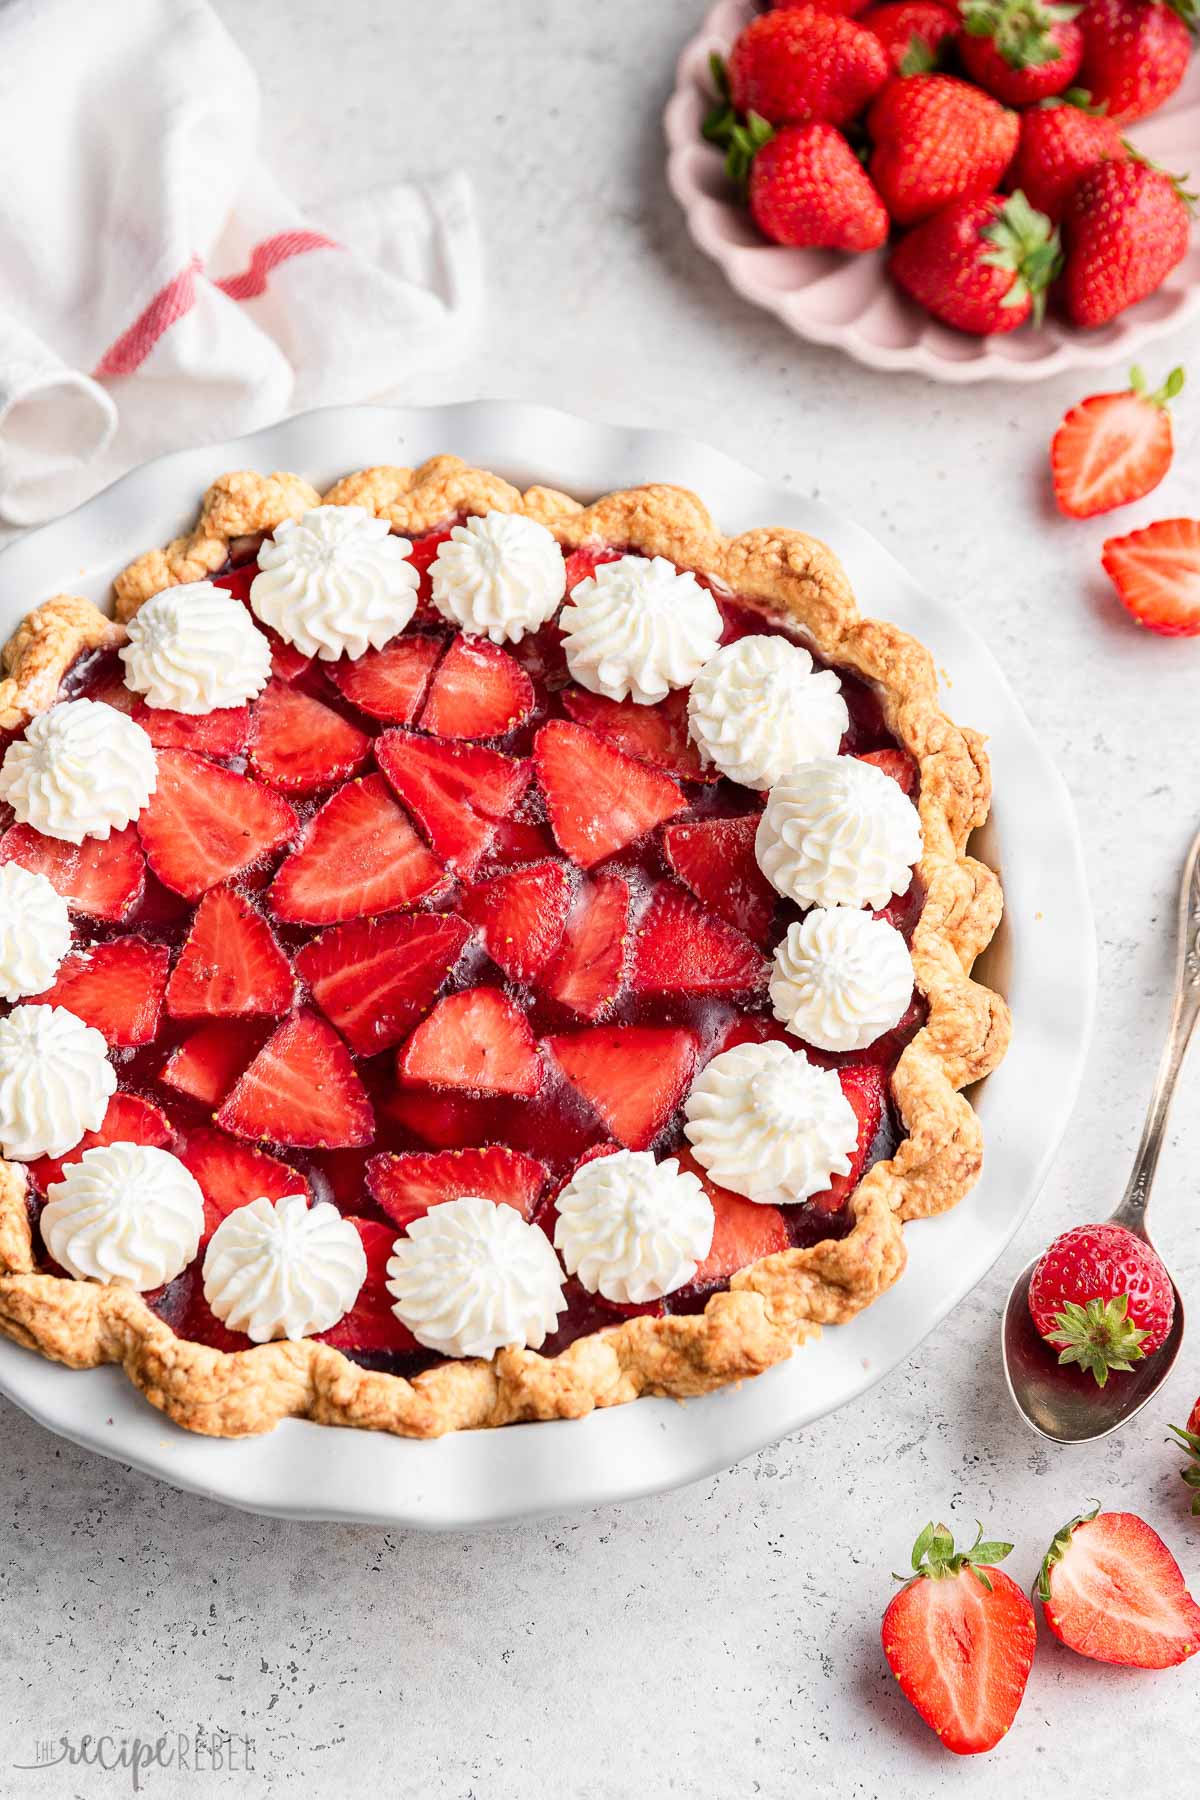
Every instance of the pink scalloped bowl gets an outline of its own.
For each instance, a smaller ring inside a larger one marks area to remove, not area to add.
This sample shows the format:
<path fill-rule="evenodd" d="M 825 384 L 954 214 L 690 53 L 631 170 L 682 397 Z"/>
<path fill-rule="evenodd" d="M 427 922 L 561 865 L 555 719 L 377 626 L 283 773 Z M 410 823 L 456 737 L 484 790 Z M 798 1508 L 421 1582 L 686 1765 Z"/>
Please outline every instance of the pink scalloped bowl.
<path fill-rule="evenodd" d="M 1025 326 L 1009 335 L 979 338 L 956 332 L 929 317 L 889 280 L 883 251 L 853 257 L 830 251 L 789 249 L 765 242 L 725 174 L 721 152 L 703 140 L 701 125 L 714 100 L 708 59 L 713 51 L 725 55 L 756 9 L 746 0 L 719 0 L 679 59 L 676 86 L 663 117 L 669 150 L 668 179 L 695 243 L 718 263 L 733 287 L 747 299 L 775 313 L 800 338 L 838 348 L 859 362 L 885 371 L 917 371 L 937 381 L 963 383 L 991 379 L 1028 382 L 1082 367 L 1104 367 L 1131 356 L 1150 340 L 1180 327 L 1200 311 L 1200 244 L 1196 241 L 1160 290 L 1097 331 L 1084 331 L 1049 316 L 1040 327 Z M 1142 153 L 1165 168 L 1187 173 L 1200 154 L 1200 58 L 1193 59 L 1186 81 L 1164 108 L 1132 129 L 1129 136 Z"/>

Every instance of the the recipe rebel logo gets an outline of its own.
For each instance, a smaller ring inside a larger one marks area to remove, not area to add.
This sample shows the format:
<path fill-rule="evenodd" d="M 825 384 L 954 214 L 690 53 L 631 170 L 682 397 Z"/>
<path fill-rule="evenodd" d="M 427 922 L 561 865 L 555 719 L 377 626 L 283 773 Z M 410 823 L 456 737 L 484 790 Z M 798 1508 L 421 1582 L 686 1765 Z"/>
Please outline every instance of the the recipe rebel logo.
<path fill-rule="evenodd" d="M 88 1768 L 126 1777 L 132 1792 L 141 1792 L 147 1777 L 157 1770 L 200 1776 L 240 1774 L 255 1772 L 255 1739 L 245 1734 L 197 1726 L 191 1731 L 162 1732 L 155 1736 L 84 1733 L 75 1738 L 67 1734 L 37 1740 L 32 1760 L 13 1761 L 12 1768 L 34 1774 L 58 1768 Z"/>

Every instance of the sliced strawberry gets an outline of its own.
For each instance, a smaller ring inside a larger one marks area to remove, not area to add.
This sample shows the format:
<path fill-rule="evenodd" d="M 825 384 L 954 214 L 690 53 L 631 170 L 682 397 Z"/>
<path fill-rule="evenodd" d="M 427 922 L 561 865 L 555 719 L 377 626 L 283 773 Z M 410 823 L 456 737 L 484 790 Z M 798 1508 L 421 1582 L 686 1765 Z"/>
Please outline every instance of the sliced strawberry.
<path fill-rule="evenodd" d="M 192 899 L 269 855 L 296 833 L 298 819 L 290 805 L 275 793 L 188 750 L 159 751 L 157 788 L 138 820 L 138 830 L 150 868 L 167 887 Z"/>
<path fill-rule="evenodd" d="M 316 1336 L 316 1341 L 350 1352 L 385 1352 L 395 1355 L 411 1354 L 421 1349 L 415 1337 L 394 1313 L 392 1297 L 387 1287 L 387 1267 L 396 1237 L 395 1229 L 365 1218 L 347 1217 L 361 1238 L 367 1262 L 367 1275 L 352 1308 L 334 1326 Z"/>
<path fill-rule="evenodd" d="M 409 725 L 416 718 L 430 677 L 442 651 L 442 641 L 433 636 L 414 636 L 400 639 L 377 650 L 368 649 L 361 658 L 353 661 L 340 660 L 327 668 L 326 673 L 346 699 L 372 717 L 392 724 Z"/>
<path fill-rule="evenodd" d="M 700 1180 L 714 1209 L 714 1232 L 709 1254 L 698 1266 L 690 1286 L 700 1289 L 726 1282 L 736 1273 L 767 1256 L 781 1252 L 789 1247 L 787 1223 L 779 1208 L 743 1199 L 714 1183 L 687 1149 L 676 1153 L 681 1171 L 690 1173 Z"/>
<path fill-rule="evenodd" d="M 79 846 L 40 835 L 32 826 L 13 823 L 0 839 L 0 864 L 14 863 L 46 877 L 72 910 L 99 921 L 118 922 L 124 919 L 140 902 L 145 888 L 145 859 L 135 825 L 110 834 L 108 840 L 86 839 Z"/>
<path fill-rule="evenodd" d="M 382 776 L 372 775 L 346 784 L 325 803 L 312 820 L 301 846 L 284 860 L 270 889 L 270 907 L 279 920 L 314 925 L 330 924 L 410 906 L 446 886 L 445 872 L 421 841 L 403 809 L 394 800 Z"/>
<path fill-rule="evenodd" d="M 312 1012 L 300 1012 L 276 1029 L 235 1085 L 216 1115 L 216 1123 L 239 1137 L 314 1148 L 350 1146 L 369 1143 L 374 1127 L 372 1108 L 343 1042 L 326 1022 Z"/>
<path fill-rule="evenodd" d="M 535 1042 L 524 1014 L 496 988 L 480 987 L 459 991 L 438 1002 L 423 1023 L 414 1031 L 398 1060 L 399 1076 L 408 1083 L 469 1090 L 489 1094 L 533 1095 L 541 1085 L 543 1070 Z"/>
<path fill-rule="evenodd" d="M 494 835 L 497 822 L 512 812 L 528 784 L 531 772 L 528 764 L 482 746 L 425 739 L 400 729 L 384 732 L 375 743 L 377 761 L 402 802 L 414 816 L 437 856 L 463 877 L 471 877 Z"/>
<path fill-rule="evenodd" d="M 31 1179 L 43 1194 L 51 1183 L 61 1180 L 64 1167 L 78 1161 L 85 1150 L 120 1142 L 163 1148 L 171 1144 L 173 1136 L 171 1125 L 159 1108 L 138 1096 L 118 1091 L 110 1099 L 103 1119 L 98 1129 L 86 1133 L 72 1149 L 58 1158 L 42 1157 L 27 1165 Z"/>
<path fill-rule="evenodd" d="M 857 1064 L 840 1067 L 837 1072 L 843 1091 L 855 1113 L 859 1127 L 857 1143 L 851 1159 L 851 1169 L 846 1175 L 833 1175 L 829 1189 L 810 1197 L 807 1204 L 815 1210 L 831 1214 L 840 1210 L 860 1181 L 883 1118 L 887 1092 L 887 1075 L 881 1067 Z"/>
<path fill-rule="evenodd" d="M 116 674 L 89 692 L 89 698 L 109 705 L 131 717 L 147 734 L 157 749 L 187 749 L 218 758 L 228 758 L 241 754 L 246 746 L 250 729 L 250 712 L 247 706 L 216 710 L 205 714 L 193 715 L 148 706 L 141 696 L 132 692 Z"/>
<path fill-rule="evenodd" d="M 133 935 L 104 942 L 68 953 L 60 965 L 54 985 L 36 998 L 34 1003 L 62 1006 L 101 1032 L 111 1047 L 129 1047 L 151 1042 L 157 1031 L 170 960 L 168 948 Z"/>
<path fill-rule="evenodd" d="M 1097 1511 L 1072 1521 L 1056 1535 L 1043 1562 L 1038 1591 L 1051 1632 L 1081 1655 L 1107 1663 L 1151 1669 L 1177 1666 L 1200 1651 L 1200 1607 L 1191 1596 L 1178 1563 L 1159 1536 L 1137 1515 Z"/>
<path fill-rule="evenodd" d="M 551 720 L 536 734 L 534 751 L 538 780 L 545 798 L 554 835 L 565 854 L 582 867 L 589 868 L 637 839 L 685 808 L 686 802 L 674 780 L 616 749 L 590 728 L 562 720 Z"/>
<path fill-rule="evenodd" d="M 539 984 L 551 997 L 583 1018 L 595 1019 L 616 999 L 621 987 L 625 964 L 629 893 L 628 885 L 619 875 L 603 874 L 581 886 L 570 912 L 560 949 Z"/>
<path fill-rule="evenodd" d="M 486 639 L 472 638 L 456 635 L 432 680 L 420 719 L 422 729 L 447 738 L 475 739 L 501 737 L 521 725 L 533 710 L 535 695 L 529 675 L 511 655 Z"/>
<path fill-rule="evenodd" d="M 313 659 L 301 653 L 256 619 L 256 626 L 270 642 L 272 653 L 272 672 L 278 680 L 292 682 L 309 669 Z M 249 608 L 250 587 L 259 571 L 256 561 L 252 560 L 214 579 L 214 584 L 226 589 Z"/>
<path fill-rule="evenodd" d="M 1053 437 L 1051 452 L 1053 487 L 1059 509 L 1071 518 L 1088 518 L 1138 500 L 1160 484 L 1170 466 L 1173 453 L 1173 437 L 1169 403 L 1183 388 L 1184 371 L 1177 367 L 1159 391 L 1148 393 L 1140 371 L 1135 369 L 1130 390 L 1089 397 L 1069 411 Z"/>
<path fill-rule="evenodd" d="M 1177 518 L 1160 521 L 1126 536 L 1105 541 L 1101 558 L 1123 604 L 1140 624 L 1163 636 L 1200 636 L 1200 519 Z"/>
<path fill-rule="evenodd" d="M 254 1014 L 277 1016 L 290 1009 L 294 986 L 291 967 L 267 923 L 245 898 L 228 888 L 211 889 L 201 901 L 167 988 L 167 1011 L 176 1018 Z"/>
<path fill-rule="evenodd" d="M 400 1041 L 431 1004 L 470 936 L 469 927 L 456 916 L 423 915 L 357 920 L 322 933 L 299 952 L 295 964 L 309 985 L 316 1003 L 359 1055 L 372 1055 Z"/>
<path fill-rule="evenodd" d="M 411 539 L 411 548 L 406 559 L 418 572 L 419 617 L 426 616 L 441 623 L 440 617 L 432 607 L 430 569 L 442 545 L 450 539 L 453 527 L 461 518 L 457 518 L 437 528 Z"/>
<path fill-rule="evenodd" d="M 630 1149 L 649 1149 L 684 1096 L 696 1065 L 697 1039 L 691 1031 L 680 1028 L 614 1026 L 598 1027 L 568 1036 L 553 1036 L 544 1040 L 565 1077 L 590 1105 L 614 1137 Z"/>
<path fill-rule="evenodd" d="M 624 550 L 607 546 L 589 545 L 571 552 L 565 559 L 566 593 L 570 595 L 579 582 L 594 575 L 595 569 L 602 564 L 618 560 L 625 554 Z"/>
<path fill-rule="evenodd" d="M 371 739 L 339 714 L 301 690 L 275 678 L 255 703 L 249 757 L 253 772 L 272 787 L 291 793 L 303 793 L 333 786 L 359 771 L 369 752 Z"/>
<path fill-rule="evenodd" d="M 563 691 L 562 702 L 569 719 L 590 728 L 619 750 L 682 779 L 708 782 L 718 780 L 720 772 L 715 765 L 704 765 L 698 748 L 689 736 L 686 688 L 673 690 L 665 700 L 652 706 L 639 705 L 631 699 L 616 701 L 572 685 Z"/>
<path fill-rule="evenodd" d="M 663 848 L 668 863 L 677 876 L 706 907 L 761 946 L 769 937 L 778 896 L 759 867 L 755 856 L 755 839 L 760 816 L 756 813 L 742 817 L 706 819 L 690 823 L 670 823 L 663 828 Z"/>
<path fill-rule="evenodd" d="M 159 1073 L 159 1080 L 211 1108 L 219 1105 L 261 1045 L 264 1035 L 241 1021 L 214 1020 L 201 1026 L 173 1050 Z"/>
<path fill-rule="evenodd" d="M 397 1087 L 382 1100 L 381 1108 L 389 1120 L 410 1132 L 422 1142 L 441 1149 L 460 1149 L 476 1146 L 501 1136 L 502 1122 L 497 1120 L 497 1106 L 504 1105 L 510 1113 L 514 1110 L 511 1100 L 499 1102 L 452 1090 L 406 1089 Z"/>
<path fill-rule="evenodd" d="M 894 780 L 909 798 L 915 798 L 919 784 L 919 772 L 916 762 L 906 751 L 896 748 L 860 753 L 856 759 L 872 764 Z"/>
<path fill-rule="evenodd" d="M 706 994 L 749 992 L 766 985 L 770 966 L 750 941 L 703 906 L 676 883 L 663 882 L 653 890 L 650 903 L 635 933 L 631 979 L 637 991 Z"/>
<path fill-rule="evenodd" d="M 376 1156 L 367 1167 L 367 1187 L 377 1204 L 403 1230 L 431 1207 L 464 1196 L 477 1196 L 513 1207 L 530 1220 L 548 1176 L 543 1164 L 504 1146 L 433 1153 Z"/>
<path fill-rule="evenodd" d="M 460 905 L 463 916 L 481 928 L 484 946 L 492 960 L 515 981 L 529 981 L 542 969 L 561 941 L 571 902 L 572 888 L 569 874 L 561 862 L 547 861 L 494 877 L 470 890 Z"/>
<path fill-rule="evenodd" d="M 186 1299 L 181 1319 L 173 1327 L 179 1337 L 225 1353 L 234 1353 L 253 1349 L 252 1341 L 246 1334 L 232 1331 L 216 1318 L 204 1297 L 202 1266 L 198 1260 L 182 1279 L 185 1284 Z"/>
<path fill-rule="evenodd" d="M 308 1193 L 306 1178 L 283 1162 L 218 1130 L 199 1128 L 188 1133 L 179 1157 L 203 1190 L 205 1219 L 203 1243 L 230 1212 L 262 1196 L 273 1201 L 291 1194 Z"/>

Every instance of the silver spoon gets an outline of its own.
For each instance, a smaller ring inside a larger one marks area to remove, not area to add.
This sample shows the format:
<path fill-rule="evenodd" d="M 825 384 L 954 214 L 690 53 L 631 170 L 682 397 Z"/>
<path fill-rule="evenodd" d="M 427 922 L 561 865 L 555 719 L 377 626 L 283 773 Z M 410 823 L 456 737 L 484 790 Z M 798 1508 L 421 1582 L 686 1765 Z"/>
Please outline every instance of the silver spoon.
<path fill-rule="evenodd" d="M 1002 1324 L 1003 1361 L 1009 1390 L 1024 1419 L 1039 1434 L 1058 1443 L 1083 1443 L 1107 1436 L 1141 1410 L 1168 1377 L 1182 1345 L 1185 1309 L 1174 1281 L 1175 1315 L 1167 1342 L 1127 1372 L 1114 1372 L 1101 1388 L 1091 1374 L 1075 1365 L 1059 1365 L 1055 1351 L 1038 1336 L 1028 1306 L 1029 1283 L 1038 1258 L 1034 1258 L 1013 1283 Z M 1200 834 L 1188 853 L 1181 887 L 1178 916 L 1179 950 L 1171 1025 L 1157 1075 L 1145 1125 L 1126 1191 L 1111 1219 L 1151 1244 L 1147 1221 L 1148 1202 L 1176 1084 L 1200 1011 Z"/>

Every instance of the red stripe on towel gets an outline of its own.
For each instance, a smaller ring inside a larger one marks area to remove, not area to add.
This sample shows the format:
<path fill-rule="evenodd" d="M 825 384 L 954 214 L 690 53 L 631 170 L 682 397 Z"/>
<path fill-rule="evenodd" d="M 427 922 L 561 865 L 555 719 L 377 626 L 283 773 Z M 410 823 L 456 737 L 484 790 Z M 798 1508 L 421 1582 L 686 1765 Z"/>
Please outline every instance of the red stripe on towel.
<path fill-rule="evenodd" d="M 94 369 L 95 378 L 103 378 L 131 374 L 140 366 L 166 330 L 191 309 L 196 299 L 195 276 L 202 267 L 202 260 L 195 255 L 185 269 L 162 288 L 128 329 L 109 348 Z"/>
<path fill-rule="evenodd" d="M 303 230 L 280 233 L 257 244 L 252 252 L 249 267 L 236 274 L 222 278 L 214 284 L 234 300 L 243 301 L 258 297 L 266 291 L 270 272 L 282 263 L 297 256 L 317 249 L 341 249 L 340 244 L 318 232 Z"/>

